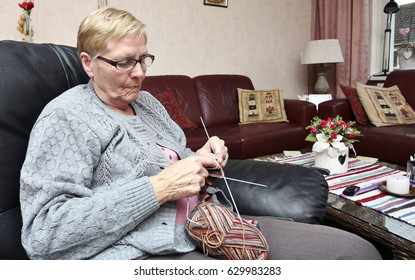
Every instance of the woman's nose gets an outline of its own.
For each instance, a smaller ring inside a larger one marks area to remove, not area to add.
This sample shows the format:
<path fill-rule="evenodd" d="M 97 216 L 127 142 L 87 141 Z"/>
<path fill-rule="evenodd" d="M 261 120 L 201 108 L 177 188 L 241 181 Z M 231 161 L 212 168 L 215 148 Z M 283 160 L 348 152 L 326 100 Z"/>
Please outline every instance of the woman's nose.
<path fill-rule="evenodd" d="M 143 68 L 138 62 L 137 65 L 131 70 L 131 74 L 129 74 L 133 77 L 144 77 L 146 72 L 146 68 Z"/>

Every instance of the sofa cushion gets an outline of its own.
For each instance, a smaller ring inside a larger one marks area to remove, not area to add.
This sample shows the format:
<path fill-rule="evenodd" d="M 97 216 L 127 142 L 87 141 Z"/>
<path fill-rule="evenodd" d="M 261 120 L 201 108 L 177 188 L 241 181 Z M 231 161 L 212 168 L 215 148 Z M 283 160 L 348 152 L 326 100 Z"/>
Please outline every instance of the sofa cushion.
<path fill-rule="evenodd" d="M 352 108 L 353 113 L 358 124 L 366 124 L 370 123 L 370 121 L 358 96 L 356 88 L 339 84 L 340 87 L 342 91 L 348 99 Z"/>
<path fill-rule="evenodd" d="M 398 164 L 402 166 L 406 166 L 406 164 L 409 159 L 410 155 L 413 155 L 415 151 L 415 125 L 397 125 L 393 126 L 377 127 L 371 124 L 364 125 L 358 125 L 356 126 L 364 136 L 360 140 L 360 141 L 353 144 L 358 154 L 361 155 L 377 158 L 382 161 L 385 161 L 389 163 Z"/>
<path fill-rule="evenodd" d="M 239 120 L 238 97 L 237 88 L 254 89 L 252 82 L 248 77 L 241 75 L 230 75 L 222 74 L 220 75 L 203 75 L 195 77 L 193 79 L 200 98 L 200 104 L 203 115 L 202 116 L 207 127 L 226 124 L 238 124 Z"/>
<path fill-rule="evenodd" d="M 287 121 L 287 118 L 284 106 L 284 102 L 282 93 L 282 89 L 266 90 L 249 90 L 238 88 L 239 119 L 241 124 L 263 122 L 280 122 Z"/>
<path fill-rule="evenodd" d="M 383 88 L 372 86 L 368 86 L 358 82 L 357 85 L 357 93 L 368 116 L 372 124 L 378 127 L 383 126 L 388 126 L 400 124 L 415 124 L 415 112 L 409 104 L 408 104 L 397 86 L 387 88 Z"/>
<path fill-rule="evenodd" d="M 224 140 L 228 149 L 229 154 L 230 158 L 241 158 L 242 155 L 240 135 L 234 135 L 231 131 L 236 125 L 227 124 L 225 125 L 221 125 L 213 126 L 208 128 L 208 132 L 210 136 L 217 136 Z M 203 146 L 207 141 L 207 137 L 204 128 L 198 127 L 199 128 L 184 130 L 187 140 L 187 147 L 188 147 L 195 151 Z"/>
<path fill-rule="evenodd" d="M 193 81 L 189 76 L 181 75 L 160 75 L 158 76 L 147 76 L 144 80 L 141 89 L 150 93 L 154 96 L 169 91 L 173 94 L 178 104 L 183 112 L 190 121 L 200 127 L 202 126 L 201 124 L 200 117 L 202 115 L 199 98 L 195 87 Z"/>
<path fill-rule="evenodd" d="M 282 123 L 260 123 L 240 125 L 230 124 L 217 125 L 208 128 L 208 132 L 210 136 L 218 136 L 225 141 L 227 147 L 229 152 L 230 158 L 235 159 L 244 159 L 256 157 L 262 155 L 270 155 L 285 150 L 294 150 L 303 147 L 307 131 L 304 127 L 298 125 L 290 122 L 284 122 Z M 194 150 L 200 148 L 207 140 L 206 134 L 203 128 L 197 128 L 184 131 L 188 141 L 188 146 Z"/>
<path fill-rule="evenodd" d="M 198 127 L 190 120 L 189 120 L 182 110 L 170 89 L 166 91 L 161 93 L 159 93 L 155 94 L 155 96 L 162 104 L 165 108 L 169 115 L 182 129 L 193 128 Z"/>
<path fill-rule="evenodd" d="M 280 151 L 287 150 L 295 150 L 303 147 L 307 131 L 305 127 L 301 127 L 296 124 L 288 122 L 282 123 L 260 123 L 241 125 L 230 124 L 218 125 L 208 128 L 208 132 L 210 136 L 218 136 L 225 141 L 227 147 L 229 152 L 230 158 L 235 159 L 244 159 L 253 158 L 262 155 L 267 155 L 274 154 Z M 197 128 L 184 130 L 187 140 L 187 146 L 195 151 L 205 144 L 207 140 L 206 134 L 203 128 Z"/>
<path fill-rule="evenodd" d="M 415 109 L 415 69 L 410 69 L 408 70 L 395 70 L 389 73 L 384 84 L 384 87 L 389 87 L 394 85 L 398 85 L 400 90 L 402 94 L 405 98 L 408 103 Z"/>

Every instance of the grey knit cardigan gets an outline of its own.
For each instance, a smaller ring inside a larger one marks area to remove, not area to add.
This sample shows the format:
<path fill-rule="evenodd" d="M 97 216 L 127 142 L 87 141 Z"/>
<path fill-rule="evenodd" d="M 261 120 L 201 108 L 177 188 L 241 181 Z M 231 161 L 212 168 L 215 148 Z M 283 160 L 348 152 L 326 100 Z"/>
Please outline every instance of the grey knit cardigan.
<path fill-rule="evenodd" d="M 21 189 L 20 196 L 23 220 L 22 243 L 30 258 L 35 259 L 132 259 L 142 257 L 148 254 L 167 254 L 193 250 L 194 246 L 185 234 L 183 227 L 179 228 L 175 225 L 176 205 L 173 201 L 160 206 L 148 177 L 160 173 L 160 166 L 149 162 L 168 163 L 157 145 L 172 148 L 182 159 L 194 153 L 186 146 L 184 133 L 176 123 L 171 120 L 164 108 L 150 93 L 140 92 L 138 99 L 132 103 L 136 116 L 126 116 L 115 112 L 97 97 L 91 84 L 75 86 L 53 100 L 46 106 L 36 122 L 31 133 L 26 159 L 21 171 Z"/>

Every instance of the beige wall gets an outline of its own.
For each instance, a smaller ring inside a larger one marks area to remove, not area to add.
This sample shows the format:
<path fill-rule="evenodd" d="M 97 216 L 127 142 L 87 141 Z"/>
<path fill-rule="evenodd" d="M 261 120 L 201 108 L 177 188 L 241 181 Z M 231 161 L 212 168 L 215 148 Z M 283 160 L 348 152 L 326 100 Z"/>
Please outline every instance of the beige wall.
<path fill-rule="evenodd" d="M 228 8 L 205 6 L 202 0 L 108 0 L 108 5 L 128 10 L 134 14 L 147 25 L 147 32 L 149 37 L 148 50 L 157 56 L 155 63 L 148 71 L 148 75 L 181 74 L 192 76 L 213 73 L 230 73 L 248 75 L 252 80 L 257 89 L 284 88 L 284 97 L 295 98 L 306 90 L 306 67 L 300 64 L 300 53 L 310 37 L 311 0 L 229 0 Z M 88 13 L 97 8 L 97 0 L 90 1 L 82 0 L 36 0 L 33 12 L 34 43 L 50 42 L 75 46 L 77 29 L 80 22 Z M 0 0 L 2 8 L 0 12 L 0 39 L 21 40 L 22 35 L 16 30 L 20 9 L 15 0 Z"/>

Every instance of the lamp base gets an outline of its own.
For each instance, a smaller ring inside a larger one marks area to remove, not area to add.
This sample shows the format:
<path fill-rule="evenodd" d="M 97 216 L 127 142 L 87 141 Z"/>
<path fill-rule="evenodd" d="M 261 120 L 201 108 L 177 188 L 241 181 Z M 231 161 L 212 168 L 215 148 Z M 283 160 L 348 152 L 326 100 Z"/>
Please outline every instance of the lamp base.
<path fill-rule="evenodd" d="M 325 68 L 323 67 L 322 67 L 318 69 L 317 75 L 317 79 L 316 83 L 314 87 L 314 92 L 318 94 L 327 94 L 329 91 L 329 85 L 327 79 L 327 72 Z"/>

